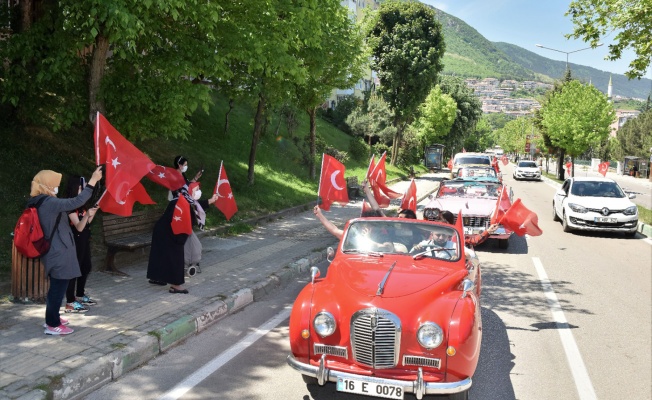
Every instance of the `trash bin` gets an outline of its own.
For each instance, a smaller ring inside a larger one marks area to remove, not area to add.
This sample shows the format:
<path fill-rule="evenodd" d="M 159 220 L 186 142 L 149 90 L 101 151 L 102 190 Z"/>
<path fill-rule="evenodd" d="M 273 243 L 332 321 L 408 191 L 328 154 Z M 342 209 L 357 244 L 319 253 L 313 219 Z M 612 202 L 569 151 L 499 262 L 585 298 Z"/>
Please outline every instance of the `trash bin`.
<path fill-rule="evenodd" d="M 12 274 L 11 279 L 12 295 L 16 301 L 25 302 L 45 302 L 49 286 L 49 280 L 46 275 L 44 267 L 39 258 L 28 258 L 18 252 L 12 240 Z"/>

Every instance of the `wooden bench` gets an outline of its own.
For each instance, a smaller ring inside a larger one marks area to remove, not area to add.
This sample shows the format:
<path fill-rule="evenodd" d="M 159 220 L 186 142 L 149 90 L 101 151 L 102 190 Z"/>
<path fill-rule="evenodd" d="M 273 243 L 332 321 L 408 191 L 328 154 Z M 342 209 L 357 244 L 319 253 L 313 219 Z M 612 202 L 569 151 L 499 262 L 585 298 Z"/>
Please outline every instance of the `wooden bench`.
<path fill-rule="evenodd" d="M 346 179 L 347 191 L 349 198 L 350 199 L 363 196 L 362 195 L 362 187 L 359 185 L 358 178 L 354 176 L 355 177 L 347 177 Z"/>
<path fill-rule="evenodd" d="M 162 211 L 146 211 L 134 212 L 130 217 L 125 217 L 109 214 L 103 215 L 102 228 L 105 243 L 107 247 L 107 254 L 105 262 L 105 270 L 108 272 L 123 275 L 127 275 L 115 267 L 114 260 L 116 253 L 120 251 L 131 251 L 151 245 L 153 227 L 163 213 Z"/>

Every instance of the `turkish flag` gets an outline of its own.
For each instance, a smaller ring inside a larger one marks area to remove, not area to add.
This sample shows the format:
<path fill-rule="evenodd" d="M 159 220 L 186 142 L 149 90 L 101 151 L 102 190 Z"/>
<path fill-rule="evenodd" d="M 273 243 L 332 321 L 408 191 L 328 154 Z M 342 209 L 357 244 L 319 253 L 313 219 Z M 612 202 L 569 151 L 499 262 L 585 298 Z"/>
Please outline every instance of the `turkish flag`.
<path fill-rule="evenodd" d="M 365 213 L 369 213 L 373 211 L 373 209 L 369 203 L 365 200 L 363 198 L 361 209 L 361 217 L 368 214 Z"/>
<path fill-rule="evenodd" d="M 542 230 L 538 226 L 538 218 L 537 214 L 525 207 L 519 197 L 512 205 L 503 216 L 500 221 L 503 226 L 513 231 L 520 236 L 527 234 L 531 236 L 538 236 L 542 234 Z"/>
<path fill-rule="evenodd" d="M 345 166 L 335 158 L 330 155 L 323 153 L 320 181 L 318 191 L 318 195 L 321 200 L 319 207 L 327 211 L 330 210 L 330 205 L 334 202 L 345 204 L 349 202 L 346 181 L 344 177 L 345 170 Z"/>
<path fill-rule="evenodd" d="M 406 209 L 413 210 L 416 214 L 417 206 L 417 188 L 414 179 L 412 179 L 410 184 L 403 197 L 400 208 L 405 210 Z"/>
<path fill-rule="evenodd" d="M 148 194 L 142 184 L 139 181 L 133 188 L 128 190 L 124 200 L 120 201 L 116 201 L 108 191 L 105 191 L 98 203 L 100 209 L 104 212 L 122 216 L 131 216 L 132 214 L 133 206 L 135 202 L 146 205 L 156 204 Z"/>
<path fill-rule="evenodd" d="M 228 221 L 233 215 L 237 212 L 238 208 L 233 194 L 232 189 L 225 170 L 223 166 L 223 162 L 222 160 L 214 192 L 217 196 L 217 199 L 214 204 L 224 215 Z"/>
<path fill-rule="evenodd" d="M 186 184 L 185 179 L 181 173 L 176 169 L 159 165 L 155 165 L 153 169 L 149 171 L 149 173 L 145 175 L 147 178 L 160 185 L 163 186 L 172 191 L 176 191 Z"/>
<path fill-rule="evenodd" d="M 380 208 L 385 208 L 389 206 L 391 199 L 384 195 L 376 182 L 378 182 L 374 178 L 374 170 L 376 169 L 375 156 L 371 157 L 366 175 L 367 180 L 371 189 L 375 200 Z M 382 171 L 379 173 L 385 174 L 384 163 L 383 164 Z M 384 177 L 380 176 L 380 177 L 384 182 Z M 364 207 L 364 200 L 363 202 L 363 209 Z"/>
<path fill-rule="evenodd" d="M 505 155 L 504 154 L 501 158 L 501 160 L 503 164 L 503 165 L 507 165 L 509 162 L 508 157 Z"/>
<path fill-rule="evenodd" d="M 176 203 L 171 222 L 171 226 L 172 230 L 175 235 L 184 234 L 188 235 L 192 234 L 192 220 L 190 206 L 188 202 L 183 195 L 180 195 Z"/>
<path fill-rule="evenodd" d="M 505 213 L 512 205 L 508 194 L 505 186 L 503 186 L 500 194 L 497 200 L 496 207 L 491 217 L 490 223 L 493 224 L 497 223 L 503 217 Z"/>
<path fill-rule="evenodd" d="M 599 173 L 603 175 L 605 177 L 609 167 L 609 163 L 610 162 L 606 161 L 604 162 L 603 162 L 598 165 L 598 169 Z"/>
<path fill-rule="evenodd" d="M 451 159 L 450 158 L 447 164 L 448 169 L 451 170 L 452 170 L 453 166 L 453 160 Z"/>
<path fill-rule="evenodd" d="M 571 172 L 572 164 L 571 162 L 567 162 L 565 165 L 567 174 L 568 175 L 570 176 Z"/>
<path fill-rule="evenodd" d="M 149 173 L 155 165 L 149 158 L 126 139 L 98 112 L 96 119 L 96 125 L 94 135 L 97 165 L 105 164 L 104 175 L 107 189 L 114 199 L 121 201 L 125 200 L 127 192 L 135 186 L 143 176 Z"/>
<path fill-rule="evenodd" d="M 385 164 L 386 156 L 386 151 L 375 165 L 370 175 L 368 172 L 369 181 L 374 197 L 381 208 L 389 207 L 390 199 L 397 199 L 403 196 L 399 193 L 392 190 L 386 186 L 386 168 Z"/>

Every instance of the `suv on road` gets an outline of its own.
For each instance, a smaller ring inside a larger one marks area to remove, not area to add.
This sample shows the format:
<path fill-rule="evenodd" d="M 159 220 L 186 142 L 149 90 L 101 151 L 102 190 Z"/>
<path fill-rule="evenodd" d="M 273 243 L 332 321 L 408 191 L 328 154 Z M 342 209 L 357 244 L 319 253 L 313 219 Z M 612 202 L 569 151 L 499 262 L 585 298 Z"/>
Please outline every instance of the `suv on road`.
<path fill-rule="evenodd" d="M 451 180 L 457 177 L 459 173 L 460 168 L 467 167 L 480 166 L 484 166 L 491 167 L 491 156 L 487 154 L 483 153 L 478 153 L 465 152 L 456 154 L 453 159 L 451 173 Z"/>

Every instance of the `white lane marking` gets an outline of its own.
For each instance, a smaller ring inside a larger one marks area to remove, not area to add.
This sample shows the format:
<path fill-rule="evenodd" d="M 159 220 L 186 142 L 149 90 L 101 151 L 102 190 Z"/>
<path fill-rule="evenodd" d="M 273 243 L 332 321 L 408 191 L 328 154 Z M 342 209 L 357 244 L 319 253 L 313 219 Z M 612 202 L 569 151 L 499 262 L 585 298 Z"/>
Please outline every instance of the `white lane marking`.
<path fill-rule="evenodd" d="M 571 370 L 579 396 L 580 400 L 593 400 L 597 399 L 595 391 L 578 348 L 563 311 L 540 259 L 534 256 L 532 259 L 536 269 L 554 321 L 556 323 L 562 344 L 566 354 L 567 360 Z"/>
<path fill-rule="evenodd" d="M 287 308 L 250 333 L 244 338 L 221 354 L 210 361 L 193 373 L 163 396 L 158 400 L 177 400 L 182 396 L 232 359 L 268 333 L 283 321 L 289 317 L 291 309 Z"/>

